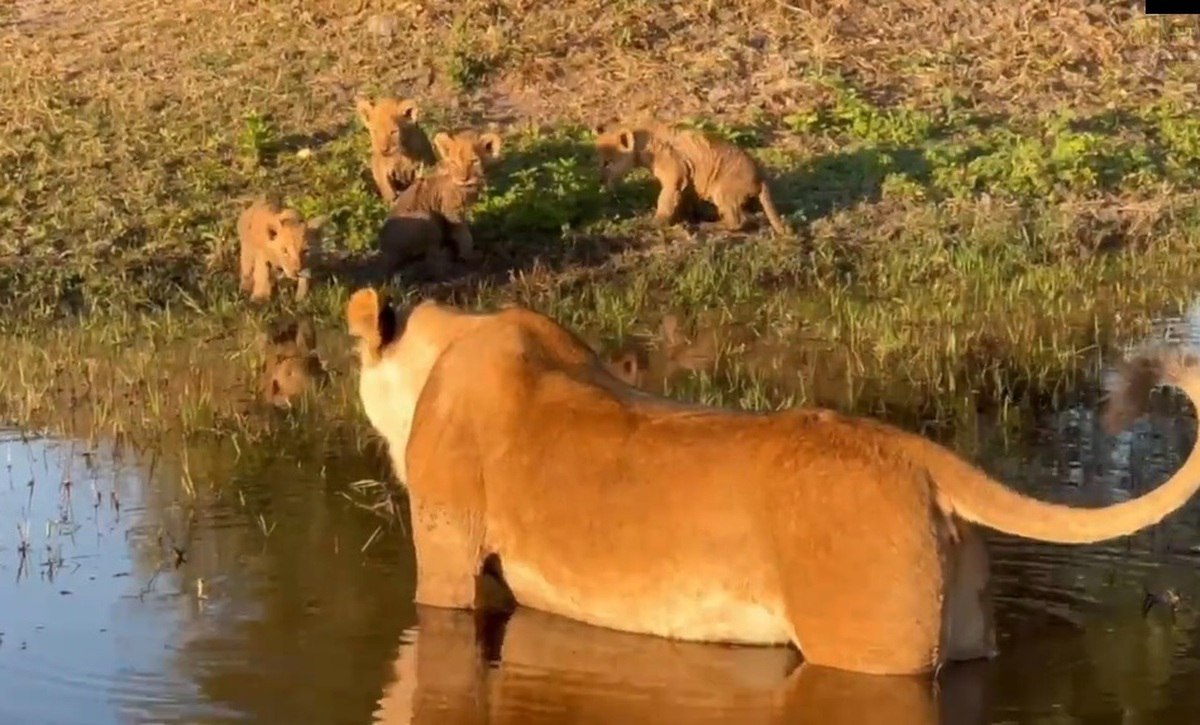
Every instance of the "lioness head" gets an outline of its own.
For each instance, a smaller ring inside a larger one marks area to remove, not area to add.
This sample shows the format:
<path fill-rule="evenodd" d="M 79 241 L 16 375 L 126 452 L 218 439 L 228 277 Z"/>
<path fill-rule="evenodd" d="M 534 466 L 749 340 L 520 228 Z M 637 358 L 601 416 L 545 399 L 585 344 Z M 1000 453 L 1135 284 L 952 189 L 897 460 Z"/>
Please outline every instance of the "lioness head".
<path fill-rule="evenodd" d="M 418 118 L 418 106 L 414 100 L 391 97 L 385 97 L 374 103 L 364 97 L 356 100 L 357 113 L 370 134 L 372 149 L 378 153 L 394 153 L 403 147 L 405 130 L 407 126 L 416 122 Z"/>
<path fill-rule="evenodd" d="M 265 359 L 261 383 L 261 396 L 266 403 L 281 407 L 287 405 L 312 384 L 324 382 L 325 369 L 316 353 L 315 344 L 315 332 L 310 321 L 305 319 L 300 321 L 291 320 L 283 324 L 273 325 L 261 339 Z"/>
<path fill-rule="evenodd" d="M 638 135 L 635 130 L 612 122 L 597 125 L 593 130 L 595 135 L 595 151 L 601 179 L 604 186 L 611 189 L 625 177 L 637 164 L 637 153 Z"/>
<path fill-rule="evenodd" d="M 479 132 L 472 130 L 463 130 L 453 133 L 439 132 L 432 140 L 440 160 L 441 167 L 457 186 L 477 188 L 483 180 L 483 164 L 498 159 L 500 155 L 501 140 L 498 134 L 491 132 Z"/>
<path fill-rule="evenodd" d="M 296 279 L 306 267 L 308 251 L 315 245 L 319 231 L 325 222 L 325 217 L 318 217 L 305 221 L 295 210 L 285 209 L 266 223 L 266 248 L 273 262 L 278 265 L 285 275 Z"/>
<path fill-rule="evenodd" d="M 396 476 L 401 483 L 406 480 L 405 453 L 417 402 L 434 365 L 443 351 L 456 340 L 476 327 L 487 316 L 467 314 L 431 301 L 421 302 L 406 315 L 392 308 L 374 289 L 365 288 L 354 292 L 347 305 L 346 318 L 349 334 L 357 340 L 357 350 L 361 365 L 359 389 L 365 413 L 372 426 L 387 442 Z"/>

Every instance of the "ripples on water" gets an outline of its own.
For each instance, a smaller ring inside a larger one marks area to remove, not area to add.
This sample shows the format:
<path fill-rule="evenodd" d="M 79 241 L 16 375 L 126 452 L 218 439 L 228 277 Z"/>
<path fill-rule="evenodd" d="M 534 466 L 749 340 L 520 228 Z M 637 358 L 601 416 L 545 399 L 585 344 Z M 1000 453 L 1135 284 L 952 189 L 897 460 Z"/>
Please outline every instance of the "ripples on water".
<path fill-rule="evenodd" d="M 412 606 L 412 548 L 400 528 L 377 530 L 381 522 L 338 495 L 353 481 L 382 475 L 377 463 L 355 453 L 312 451 L 252 455 L 218 444 L 196 444 L 161 457 L 9 433 L 0 440 L 0 723 L 244 722 L 379 723 L 583 722 L 588 723 L 868 723 L 919 725 L 1000 722 L 1191 723 L 1200 711 L 1200 663 L 1195 636 L 1200 589 L 1200 502 L 1194 502 L 1165 522 L 1125 541 L 1085 547 L 1051 546 L 990 534 L 1002 653 L 996 661 L 944 669 L 936 691 L 922 680 L 856 676 L 800 666 L 789 650 L 698 646 L 595 629 L 535 612 L 521 611 L 504 627 L 478 627 L 471 615 Z M 1156 414 L 1114 438 L 1101 434 L 1093 398 L 1044 417 L 1026 439 L 1004 444 L 1000 436 L 985 432 L 973 457 L 1004 482 L 1048 500 L 1095 506 L 1128 499 L 1163 481 L 1191 447 L 1196 423 L 1178 396 L 1161 396 Z M 1180 600 L 1173 617 L 1165 606 L 1142 612 L 1147 593 Z M 1177 321 L 1162 333 L 1195 340 L 1196 319 Z"/>

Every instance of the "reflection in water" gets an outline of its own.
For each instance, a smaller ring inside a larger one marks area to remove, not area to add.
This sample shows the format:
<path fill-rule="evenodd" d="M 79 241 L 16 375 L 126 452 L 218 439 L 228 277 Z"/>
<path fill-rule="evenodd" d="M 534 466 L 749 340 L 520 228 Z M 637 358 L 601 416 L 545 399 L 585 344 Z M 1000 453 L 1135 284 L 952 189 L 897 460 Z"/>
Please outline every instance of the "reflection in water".
<path fill-rule="evenodd" d="M 968 725 L 982 721 L 985 672 L 981 667 L 962 667 L 935 686 L 928 678 L 872 677 L 799 664 L 795 651 L 788 648 L 722 647 L 675 642 L 600 629 L 529 610 L 518 610 L 502 629 L 491 622 L 481 627 L 470 613 L 420 607 L 419 626 L 402 641 L 393 669 L 394 678 L 384 691 L 374 718 L 379 725 L 430 723 L 658 723 L 771 723 L 933 725 L 940 723 Z M 485 651 L 499 652 L 498 661 L 487 662 Z"/>
<path fill-rule="evenodd" d="M 390 528 L 340 496 L 353 481 L 384 477 L 383 464 L 340 442 L 301 450 L 282 439 L 244 450 L 212 439 L 142 451 L 0 435 L 0 723 L 248 722 L 444 723 L 523 722 L 793 722 L 833 725 L 844 723 L 1104 722 L 1191 723 L 1200 711 L 1200 654 L 1196 647 L 1200 586 L 1200 500 L 1157 526 L 1125 540 L 1081 547 L 1044 545 L 990 533 L 1001 655 L 993 662 L 945 668 L 937 679 L 875 678 L 798 666 L 789 650 L 701 646 L 607 631 L 520 609 L 498 637 L 477 634 L 472 616 L 412 606 L 413 560 L 410 542 L 400 526 Z M 944 431 L 944 438 L 1011 486 L 1045 499 L 1090 506 L 1128 499 L 1156 486 L 1178 466 L 1196 434 L 1196 422 L 1178 394 L 1156 395 L 1154 414 L 1114 437 L 1102 433 L 1097 396 L 1086 390 L 1053 412 L 1023 421 L 1021 439 L 1008 438 L 998 417 Z M 693 359 L 666 344 L 648 367 L 685 375 Z M 1200 313 L 1172 322 L 1162 336 L 1200 341 Z M 1142 611 L 1148 596 L 1180 604 Z"/>

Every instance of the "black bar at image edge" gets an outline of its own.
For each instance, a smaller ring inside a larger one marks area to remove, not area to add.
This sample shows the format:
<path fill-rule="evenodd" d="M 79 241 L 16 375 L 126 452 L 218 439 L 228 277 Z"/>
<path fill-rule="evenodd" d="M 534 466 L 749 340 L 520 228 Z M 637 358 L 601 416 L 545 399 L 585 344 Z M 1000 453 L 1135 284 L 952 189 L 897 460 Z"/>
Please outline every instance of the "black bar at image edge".
<path fill-rule="evenodd" d="M 1146 15 L 1200 15 L 1200 3 L 1195 0 L 1145 0 L 1144 10 Z"/>

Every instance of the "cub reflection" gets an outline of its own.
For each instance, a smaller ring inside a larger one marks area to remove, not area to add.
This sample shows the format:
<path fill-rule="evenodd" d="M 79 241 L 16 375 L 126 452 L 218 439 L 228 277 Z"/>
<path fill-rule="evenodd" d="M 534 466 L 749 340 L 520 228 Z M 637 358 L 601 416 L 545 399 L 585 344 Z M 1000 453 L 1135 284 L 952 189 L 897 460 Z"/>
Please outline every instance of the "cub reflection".
<path fill-rule="evenodd" d="M 394 667 L 393 681 L 386 686 L 374 716 L 377 723 L 575 723 L 797 723 L 817 725 L 963 725 L 983 722 L 983 685 L 987 665 L 954 667 L 943 672 L 936 686 L 929 678 L 868 676 L 798 664 L 799 656 L 791 649 L 700 645 L 601 629 L 527 609 L 519 609 L 508 619 L 418 606 L 418 623 L 411 642 L 402 642 Z"/>

